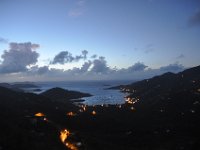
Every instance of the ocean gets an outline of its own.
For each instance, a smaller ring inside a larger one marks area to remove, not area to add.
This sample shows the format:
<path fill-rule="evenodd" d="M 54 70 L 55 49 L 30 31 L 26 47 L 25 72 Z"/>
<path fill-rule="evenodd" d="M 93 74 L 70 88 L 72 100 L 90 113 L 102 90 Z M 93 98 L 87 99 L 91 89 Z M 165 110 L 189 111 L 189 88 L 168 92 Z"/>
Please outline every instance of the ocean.
<path fill-rule="evenodd" d="M 122 104 L 125 102 L 124 97 L 126 94 L 121 92 L 118 90 L 107 90 L 107 88 L 119 85 L 123 85 L 133 83 L 133 81 L 128 81 L 122 80 L 124 81 L 73 81 L 55 82 L 36 82 L 35 84 L 39 86 L 42 91 L 40 92 L 43 92 L 47 90 L 55 87 L 59 87 L 64 89 L 78 91 L 91 94 L 94 96 L 89 97 L 85 97 L 81 99 L 85 100 L 83 103 L 87 105 L 93 105 L 112 104 Z"/>

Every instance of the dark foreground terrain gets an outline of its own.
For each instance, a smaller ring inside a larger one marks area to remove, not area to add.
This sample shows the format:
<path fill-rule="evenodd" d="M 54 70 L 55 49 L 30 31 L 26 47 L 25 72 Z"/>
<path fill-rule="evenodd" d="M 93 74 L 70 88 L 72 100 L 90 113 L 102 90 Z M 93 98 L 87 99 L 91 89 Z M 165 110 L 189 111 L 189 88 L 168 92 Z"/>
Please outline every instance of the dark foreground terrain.
<path fill-rule="evenodd" d="M 119 89 L 130 94 L 125 98 L 126 103 L 122 105 L 114 105 L 86 106 L 82 104 L 74 105 L 71 99 L 79 98 L 92 95 L 71 91 L 63 90 L 59 88 L 53 89 L 39 95 L 17 91 L 0 86 L 0 150 L 61 150 L 70 149 L 74 150 L 81 149 L 93 150 L 95 149 L 140 150 L 185 150 L 200 149 L 200 66 L 183 71 L 177 74 L 168 73 L 146 80 L 127 85 L 112 87 L 115 89 Z"/>

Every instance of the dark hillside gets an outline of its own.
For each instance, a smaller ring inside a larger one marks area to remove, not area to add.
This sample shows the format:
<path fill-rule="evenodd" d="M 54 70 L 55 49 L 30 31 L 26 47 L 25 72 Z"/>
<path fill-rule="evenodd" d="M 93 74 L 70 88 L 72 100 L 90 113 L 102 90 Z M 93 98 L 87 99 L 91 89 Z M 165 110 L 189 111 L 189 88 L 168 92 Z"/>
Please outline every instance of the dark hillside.
<path fill-rule="evenodd" d="M 40 94 L 51 99 L 57 100 L 59 99 L 63 100 L 66 99 L 68 100 L 73 99 L 77 99 L 79 98 L 92 96 L 91 94 L 78 92 L 76 91 L 71 91 L 60 88 L 56 87 L 58 88 L 53 88 L 42 93 Z"/>

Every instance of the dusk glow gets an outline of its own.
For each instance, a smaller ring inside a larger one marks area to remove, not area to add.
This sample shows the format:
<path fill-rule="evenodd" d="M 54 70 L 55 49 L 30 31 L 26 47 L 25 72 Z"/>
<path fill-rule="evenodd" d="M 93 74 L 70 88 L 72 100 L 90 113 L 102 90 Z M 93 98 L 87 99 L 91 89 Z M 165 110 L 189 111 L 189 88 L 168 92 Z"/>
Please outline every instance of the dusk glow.
<path fill-rule="evenodd" d="M 98 1 L 86 0 L 60 0 L 59 2 L 54 0 L 43 1 L 39 0 L 4 0 L 0 2 L 0 14 L 1 22 L 0 29 L 0 53 L 1 57 L 0 66 L 0 71 L 1 81 L 23 81 L 27 80 L 38 81 L 78 80 L 97 80 L 102 79 L 106 80 L 117 79 L 140 79 L 163 73 L 168 71 L 177 72 L 181 71 L 186 68 L 195 66 L 199 64 L 200 48 L 199 37 L 200 39 L 200 4 L 198 0 L 133 0 L 122 1 L 120 0 Z"/>

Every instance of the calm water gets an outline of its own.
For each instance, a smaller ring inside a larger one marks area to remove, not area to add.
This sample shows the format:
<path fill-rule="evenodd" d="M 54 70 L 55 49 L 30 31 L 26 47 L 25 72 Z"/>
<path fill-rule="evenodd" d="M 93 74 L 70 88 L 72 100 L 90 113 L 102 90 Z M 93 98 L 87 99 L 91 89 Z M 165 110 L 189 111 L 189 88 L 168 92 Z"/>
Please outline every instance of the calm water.
<path fill-rule="evenodd" d="M 125 94 L 117 90 L 105 90 L 105 88 L 108 88 L 113 86 L 125 84 L 129 84 L 133 82 L 134 81 L 78 81 L 80 82 L 75 81 L 71 81 L 69 82 L 43 82 L 37 83 L 35 84 L 41 87 L 42 91 L 44 91 L 54 87 L 58 87 L 70 90 L 72 90 L 89 93 L 93 95 L 92 97 L 87 97 L 81 98 L 85 100 L 84 104 L 91 105 L 112 104 L 120 104 L 124 103 L 124 98 Z"/>

